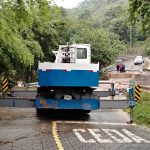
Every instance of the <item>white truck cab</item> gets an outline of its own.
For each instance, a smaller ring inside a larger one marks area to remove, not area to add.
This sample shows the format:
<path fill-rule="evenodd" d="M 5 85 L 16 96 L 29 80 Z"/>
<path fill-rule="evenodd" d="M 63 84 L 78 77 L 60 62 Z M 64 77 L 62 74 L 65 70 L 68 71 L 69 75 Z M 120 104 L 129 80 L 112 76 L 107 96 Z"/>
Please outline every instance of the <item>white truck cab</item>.
<path fill-rule="evenodd" d="M 61 45 L 59 46 L 59 50 L 57 51 L 53 51 L 54 55 L 55 53 L 56 58 L 55 63 L 68 63 L 83 64 L 90 64 L 91 62 L 91 51 L 90 44 L 74 44 L 70 45 Z"/>

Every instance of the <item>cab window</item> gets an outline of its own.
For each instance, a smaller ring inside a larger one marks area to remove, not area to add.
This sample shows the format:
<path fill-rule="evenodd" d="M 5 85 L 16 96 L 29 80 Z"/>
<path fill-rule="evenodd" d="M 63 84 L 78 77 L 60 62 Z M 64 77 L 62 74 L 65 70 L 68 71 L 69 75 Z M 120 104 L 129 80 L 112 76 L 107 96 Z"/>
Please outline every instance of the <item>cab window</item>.
<path fill-rule="evenodd" d="M 77 59 L 86 59 L 87 57 L 87 49 L 85 48 L 77 48 Z"/>

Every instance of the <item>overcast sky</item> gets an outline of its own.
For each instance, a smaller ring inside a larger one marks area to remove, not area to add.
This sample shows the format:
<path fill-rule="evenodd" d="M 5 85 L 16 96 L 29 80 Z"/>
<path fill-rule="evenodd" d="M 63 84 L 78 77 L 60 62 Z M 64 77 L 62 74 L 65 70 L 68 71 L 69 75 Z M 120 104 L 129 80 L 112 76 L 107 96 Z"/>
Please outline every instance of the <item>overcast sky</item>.
<path fill-rule="evenodd" d="M 61 6 L 65 8 L 72 8 L 77 6 L 80 2 L 85 1 L 83 0 L 54 0 L 55 3 L 59 6 Z"/>

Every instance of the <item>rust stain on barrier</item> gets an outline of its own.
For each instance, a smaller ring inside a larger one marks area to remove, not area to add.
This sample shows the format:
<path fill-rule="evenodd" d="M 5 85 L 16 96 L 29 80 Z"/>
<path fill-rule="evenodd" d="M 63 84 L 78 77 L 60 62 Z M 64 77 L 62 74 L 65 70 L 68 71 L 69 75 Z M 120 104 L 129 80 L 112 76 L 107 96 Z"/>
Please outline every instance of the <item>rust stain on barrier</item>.
<path fill-rule="evenodd" d="M 41 98 L 40 103 L 44 108 L 48 108 L 48 106 L 45 100 L 43 98 L 42 100 Z"/>

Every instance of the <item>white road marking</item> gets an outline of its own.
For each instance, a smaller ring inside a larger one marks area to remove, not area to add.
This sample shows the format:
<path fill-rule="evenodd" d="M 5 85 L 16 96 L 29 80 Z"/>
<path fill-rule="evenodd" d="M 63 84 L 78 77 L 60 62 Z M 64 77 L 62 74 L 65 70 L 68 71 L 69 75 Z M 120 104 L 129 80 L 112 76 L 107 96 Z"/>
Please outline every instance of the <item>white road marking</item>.
<path fill-rule="evenodd" d="M 100 132 L 100 129 L 87 129 L 73 129 L 73 131 L 80 141 L 84 143 L 93 143 L 97 142 L 102 143 L 111 143 L 114 141 L 110 140 L 112 139 L 119 143 L 130 143 L 134 141 L 134 142 L 139 143 L 145 142 L 146 143 L 150 143 L 150 141 L 142 138 L 132 133 L 126 129 L 122 129 L 122 131 L 127 135 L 124 135 L 118 131 L 114 129 L 101 129 L 104 132 L 111 137 L 111 139 L 102 139 L 102 137 L 100 133 L 96 133 L 96 132 Z M 134 124 L 120 123 L 103 122 L 95 122 L 79 121 L 57 121 L 57 123 L 66 124 L 90 124 L 99 125 L 103 125 L 118 126 L 116 125 L 123 126 L 136 126 L 136 124 Z M 80 134 L 82 133 L 86 133 L 84 132 L 88 132 L 92 135 L 94 139 L 90 139 L 88 140 L 84 139 L 84 137 Z M 119 135 L 116 137 L 116 136 L 113 135 L 115 134 Z M 122 138 L 117 138 L 119 136 Z M 113 134 L 111 133 L 115 133 Z"/>
<path fill-rule="evenodd" d="M 130 143 L 133 141 L 131 140 L 122 134 L 118 131 L 114 129 L 101 129 L 106 133 L 113 139 L 119 143 Z M 112 133 L 114 133 L 121 137 L 123 139 L 120 139 L 113 135 Z"/>
<path fill-rule="evenodd" d="M 94 122 L 80 121 L 56 121 L 57 123 L 66 124 L 89 124 L 102 125 L 110 125 L 114 126 L 118 125 L 123 126 L 136 126 L 136 124 L 130 124 L 124 123 L 120 123 L 106 122 Z"/>
<path fill-rule="evenodd" d="M 137 143 L 145 142 L 146 143 L 150 143 L 150 141 L 144 139 L 132 133 L 126 129 L 122 129 L 127 136 L 124 135 L 118 131 L 114 129 L 87 129 L 88 130 L 84 129 L 73 129 L 74 134 L 76 135 L 80 142 L 81 141 L 83 143 L 97 143 L 95 142 L 104 143 L 113 143 L 115 141 L 118 143 L 132 143 L 134 141 Z M 92 135 L 94 139 L 90 138 L 92 139 L 86 140 L 81 134 L 81 133 L 85 133 L 88 132 Z M 101 132 L 101 130 L 109 136 L 110 136 L 111 139 L 103 139 L 101 134 L 96 132 Z M 118 136 L 120 137 L 122 138 L 118 138 Z M 110 140 L 113 139 L 114 141 Z M 116 134 L 117 136 L 117 137 L 115 136 Z"/>
<path fill-rule="evenodd" d="M 102 137 L 101 135 L 102 134 L 96 133 L 101 131 L 98 129 L 87 129 L 96 140 L 100 143 L 112 143 L 112 140 L 108 139 L 102 139 Z"/>
<path fill-rule="evenodd" d="M 97 142 L 93 139 L 85 140 L 83 137 L 79 132 L 85 133 L 87 131 L 84 129 L 74 129 L 73 131 L 80 141 L 84 143 L 93 143 Z"/>
<path fill-rule="evenodd" d="M 150 141 L 144 139 L 132 133 L 126 129 L 122 129 L 129 137 L 137 143 L 141 143 L 142 141 L 146 143 L 150 143 Z"/>

